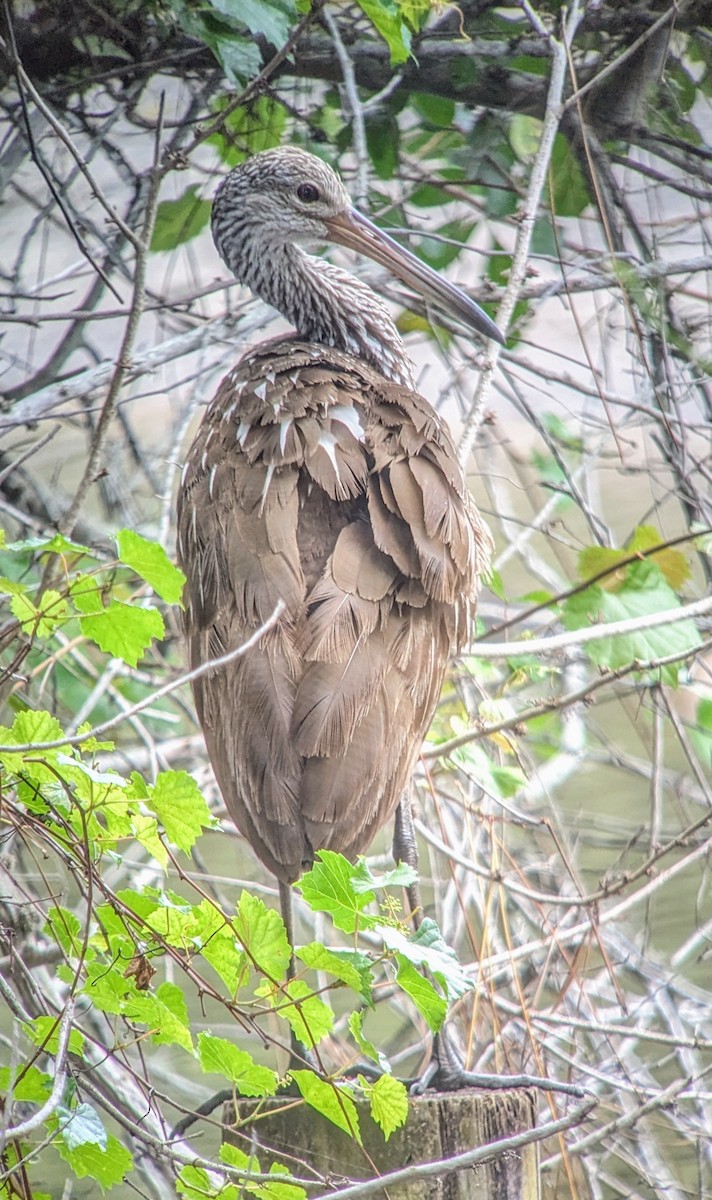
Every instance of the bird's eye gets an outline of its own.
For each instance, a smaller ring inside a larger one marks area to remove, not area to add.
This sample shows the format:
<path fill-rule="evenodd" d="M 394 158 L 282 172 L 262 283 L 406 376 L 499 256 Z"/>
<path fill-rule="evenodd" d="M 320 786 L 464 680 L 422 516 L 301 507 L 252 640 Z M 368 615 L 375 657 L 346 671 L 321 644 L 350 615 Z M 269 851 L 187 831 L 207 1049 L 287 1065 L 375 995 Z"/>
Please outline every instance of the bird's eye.
<path fill-rule="evenodd" d="M 314 185 L 310 183 L 302 183 L 297 190 L 297 195 L 300 200 L 306 203 L 314 203 L 320 199 L 320 193 L 318 188 Z"/>

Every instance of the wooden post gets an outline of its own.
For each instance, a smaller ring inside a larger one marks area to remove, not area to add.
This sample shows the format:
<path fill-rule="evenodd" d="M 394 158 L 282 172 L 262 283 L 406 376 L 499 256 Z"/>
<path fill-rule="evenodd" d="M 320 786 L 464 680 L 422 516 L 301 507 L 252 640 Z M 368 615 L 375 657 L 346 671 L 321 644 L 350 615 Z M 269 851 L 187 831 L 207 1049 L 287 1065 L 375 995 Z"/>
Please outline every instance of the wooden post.
<path fill-rule="evenodd" d="M 464 1091 L 411 1097 L 406 1125 L 393 1133 L 387 1143 L 364 1105 L 358 1105 L 363 1148 L 304 1103 L 275 1098 L 265 1101 L 239 1100 L 239 1126 L 235 1126 L 234 1106 L 225 1105 L 225 1140 L 249 1152 L 251 1140 L 263 1171 L 275 1160 L 285 1163 L 294 1174 L 304 1174 L 298 1163 L 305 1163 L 330 1182 L 327 1191 L 354 1181 L 369 1180 L 413 1164 L 445 1159 L 534 1128 L 536 1112 L 534 1094 L 522 1089 L 503 1091 Z M 518 1152 L 500 1156 L 485 1163 L 437 1177 L 415 1179 L 376 1193 L 378 1200 L 540 1200 L 538 1146 L 533 1142 Z M 310 1195 L 325 1194 L 315 1189 Z M 253 1123 L 252 1113 L 260 1113 Z"/>

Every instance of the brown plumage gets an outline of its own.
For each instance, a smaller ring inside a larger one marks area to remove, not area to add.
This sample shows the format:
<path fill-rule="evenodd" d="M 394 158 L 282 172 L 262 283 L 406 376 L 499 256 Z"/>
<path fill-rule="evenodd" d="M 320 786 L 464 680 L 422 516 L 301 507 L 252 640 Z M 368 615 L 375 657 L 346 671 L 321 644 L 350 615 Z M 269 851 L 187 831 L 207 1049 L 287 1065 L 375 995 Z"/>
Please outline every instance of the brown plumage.
<path fill-rule="evenodd" d="M 412 388 L 410 362 L 384 305 L 366 286 L 339 269 L 305 254 L 296 242 L 332 239 L 359 248 L 392 267 L 407 283 L 491 335 L 498 332 L 472 302 L 387 239 L 352 209 L 337 177 L 323 163 L 302 151 L 289 148 L 260 154 L 229 175 L 216 196 L 212 226 L 218 247 L 235 274 L 296 323 L 298 335 L 267 342 L 247 354 L 226 376 L 206 413 L 186 462 L 178 505 L 178 554 L 187 578 L 185 624 L 193 667 L 238 646 L 271 615 L 279 599 L 287 606 L 279 622 L 249 652 L 197 681 L 193 691 L 208 750 L 228 811 L 259 856 L 283 884 L 292 882 L 323 847 L 352 856 L 365 851 L 377 830 L 389 819 L 407 787 L 439 695 L 448 658 L 469 637 L 479 575 L 488 560 L 489 537 L 470 498 L 449 432 L 429 403 Z"/>

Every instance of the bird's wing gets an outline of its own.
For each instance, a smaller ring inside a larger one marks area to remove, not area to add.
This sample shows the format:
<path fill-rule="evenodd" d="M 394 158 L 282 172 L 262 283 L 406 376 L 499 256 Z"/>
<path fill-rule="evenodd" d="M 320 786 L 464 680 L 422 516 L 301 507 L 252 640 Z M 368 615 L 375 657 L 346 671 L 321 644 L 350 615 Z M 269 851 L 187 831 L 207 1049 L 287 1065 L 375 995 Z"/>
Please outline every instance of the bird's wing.
<path fill-rule="evenodd" d="M 488 541 L 467 491 L 452 441 L 426 401 L 408 389 L 388 382 L 351 359 L 340 380 L 339 409 L 353 408 L 369 466 L 365 507 L 341 530 L 320 576 L 308 593 L 304 643 L 305 668 L 297 688 L 292 721 L 295 745 L 306 759 L 299 797 L 310 840 L 352 855 L 364 850 L 402 797 L 436 705 L 449 655 L 467 636 L 479 576 L 486 559 Z M 331 371 L 337 373 L 342 358 L 331 351 Z"/>
<path fill-rule="evenodd" d="M 277 468 L 255 448 L 263 430 L 249 419 L 254 409 L 265 407 L 252 388 L 249 372 L 236 370 L 226 377 L 204 418 L 186 464 L 178 502 L 178 552 L 186 576 L 185 619 L 192 668 L 240 647 L 273 613 L 280 600 L 286 612 L 257 645 L 221 668 L 200 677 L 193 685 L 197 711 L 217 779 L 230 814 L 265 863 L 280 877 L 296 878 L 307 855 L 298 799 L 302 763 L 290 735 L 293 701 L 301 666 L 294 632 L 303 614 L 305 588 L 296 537 L 298 514 L 298 468 L 286 461 Z"/>

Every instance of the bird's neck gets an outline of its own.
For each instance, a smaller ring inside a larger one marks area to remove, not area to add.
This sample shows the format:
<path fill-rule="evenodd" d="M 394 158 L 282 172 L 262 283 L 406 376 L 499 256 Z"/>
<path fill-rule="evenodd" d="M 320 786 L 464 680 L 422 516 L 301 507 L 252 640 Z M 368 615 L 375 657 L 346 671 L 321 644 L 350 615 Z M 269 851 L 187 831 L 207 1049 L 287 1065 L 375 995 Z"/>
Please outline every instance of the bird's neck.
<path fill-rule="evenodd" d="M 309 254 L 293 244 L 271 245 L 262 253 L 252 253 L 246 257 L 245 268 L 237 276 L 259 297 L 274 307 L 295 326 L 298 336 L 304 340 L 337 348 L 364 360 L 387 378 L 410 387 L 414 386 L 413 367 L 400 336 L 386 306 L 366 284 L 342 269 Z"/>

